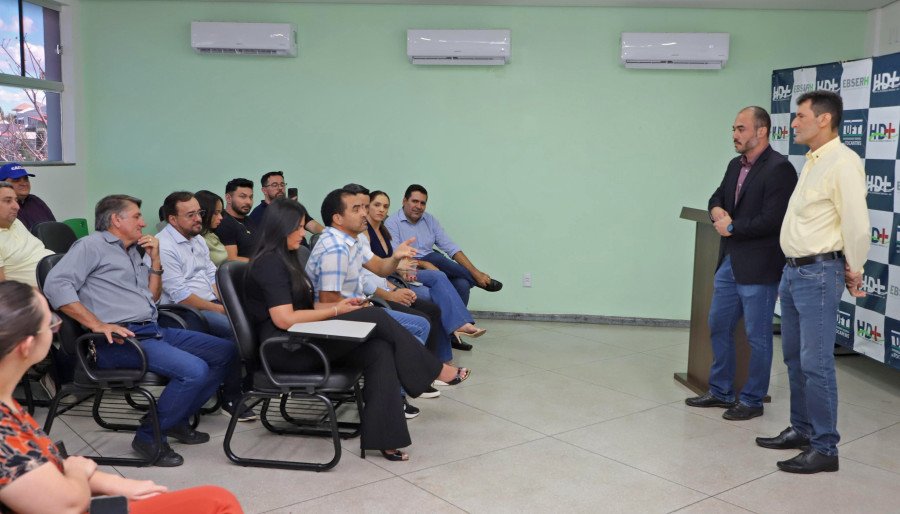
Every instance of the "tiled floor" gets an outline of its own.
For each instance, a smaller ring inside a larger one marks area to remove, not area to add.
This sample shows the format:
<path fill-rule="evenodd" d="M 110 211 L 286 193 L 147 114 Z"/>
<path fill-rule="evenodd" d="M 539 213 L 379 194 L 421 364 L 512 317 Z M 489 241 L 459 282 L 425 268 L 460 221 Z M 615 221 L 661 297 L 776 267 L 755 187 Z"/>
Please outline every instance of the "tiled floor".
<path fill-rule="evenodd" d="M 686 370 L 688 331 L 676 329 L 491 321 L 480 324 L 489 329 L 472 353 L 457 353 L 459 364 L 475 369 L 471 379 L 458 387 L 445 390 L 439 399 L 414 401 L 423 414 L 408 423 L 413 439 L 410 462 L 391 463 L 371 453 L 366 460 L 359 459 L 358 439 L 344 441 L 344 457 L 335 469 L 322 473 L 238 467 L 229 462 L 221 446 L 227 419 L 220 415 L 204 416 L 201 429 L 212 432 L 212 443 L 196 446 L 173 445 L 187 460 L 182 468 L 116 468 L 125 477 L 149 478 L 174 488 L 210 483 L 224 486 L 237 494 L 247 512 L 628 512 L 645 513 L 900 512 L 895 486 L 900 482 L 900 373 L 862 356 L 838 359 L 839 429 L 842 435 L 840 472 L 807 476 L 790 475 L 776 471 L 775 462 L 793 456 L 794 452 L 756 448 L 753 437 L 776 434 L 789 424 L 787 378 L 776 347 L 771 397 L 765 416 L 746 422 L 723 421 L 720 409 L 689 409 L 682 402 L 691 393 L 672 379 L 673 372 Z M 327 440 L 271 435 L 258 423 L 242 424 L 234 446 L 261 456 L 323 457 L 328 451 Z M 50 435 L 65 441 L 70 452 L 128 453 L 130 435 L 105 432 L 83 417 L 63 416 Z"/>

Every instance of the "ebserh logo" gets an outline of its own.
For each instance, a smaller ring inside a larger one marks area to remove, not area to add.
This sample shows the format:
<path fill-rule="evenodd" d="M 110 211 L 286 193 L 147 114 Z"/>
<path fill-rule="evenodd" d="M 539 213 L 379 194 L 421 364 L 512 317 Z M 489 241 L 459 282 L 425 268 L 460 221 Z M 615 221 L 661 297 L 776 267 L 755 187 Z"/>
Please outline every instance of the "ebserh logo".
<path fill-rule="evenodd" d="M 851 77 L 843 78 L 841 84 L 842 89 L 845 90 L 853 89 L 864 88 L 868 89 L 870 82 L 870 78 L 867 74 L 866 76 L 855 77 Z"/>
<path fill-rule="evenodd" d="M 872 59 L 864 59 L 860 60 L 846 62 L 842 63 L 841 90 L 840 94 L 842 98 L 845 111 L 845 117 L 849 116 L 847 110 L 860 110 L 869 108 L 871 76 L 872 72 Z"/>

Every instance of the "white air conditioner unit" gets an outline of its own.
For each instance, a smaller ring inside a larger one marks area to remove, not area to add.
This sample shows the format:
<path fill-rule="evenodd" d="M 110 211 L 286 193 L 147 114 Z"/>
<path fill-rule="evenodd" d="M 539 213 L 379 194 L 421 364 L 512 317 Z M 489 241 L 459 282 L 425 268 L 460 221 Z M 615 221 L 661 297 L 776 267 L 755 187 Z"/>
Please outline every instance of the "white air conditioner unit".
<path fill-rule="evenodd" d="M 621 36 L 621 62 L 628 68 L 663 69 L 721 69 L 727 62 L 729 55 L 729 33 L 644 33 L 624 32 Z"/>
<path fill-rule="evenodd" d="M 407 34 L 407 54 L 411 64 L 426 65 L 499 65 L 508 64 L 510 57 L 510 30 L 426 30 L 408 29 Z"/>
<path fill-rule="evenodd" d="M 297 56 L 296 31 L 294 24 L 280 23 L 243 23 L 221 22 L 191 22 L 191 47 L 200 54 L 229 54 L 260 55 L 293 57 Z"/>

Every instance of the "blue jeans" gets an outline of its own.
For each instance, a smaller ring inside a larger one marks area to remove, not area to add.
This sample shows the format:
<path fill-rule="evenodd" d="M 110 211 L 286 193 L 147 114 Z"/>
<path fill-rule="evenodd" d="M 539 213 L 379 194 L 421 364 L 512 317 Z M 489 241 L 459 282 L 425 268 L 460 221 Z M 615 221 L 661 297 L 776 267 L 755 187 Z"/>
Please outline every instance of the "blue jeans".
<path fill-rule="evenodd" d="M 782 278 L 779 291 L 781 300 L 782 320 L 782 342 L 784 361 L 787 366 L 791 393 L 790 423 L 793 428 L 799 433 L 810 438 L 812 448 L 825 455 L 837 455 L 837 444 L 840 438 L 837 428 L 837 388 L 833 355 L 836 338 L 836 323 L 840 299 L 844 288 L 844 259 L 837 259 L 794 268 L 786 265 Z"/>
<path fill-rule="evenodd" d="M 222 394 L 225 401 L 231 403 L 238 403 L 243 393 L 243 389 L 249 389 L 252 385 L 252 376 L 243 377 L 243 365 L 240 358 L 235 358 L 230 367 L 222 385 Z M 200 312 L 209 324 L 209 334 L 235 343 L 235 338 L 229 321 L 226 315 L 216 312 L 204 310 Z M 204 328 L 189 322 L 188 329 L 200 332 Z"/>
<path fill-rule="evenodd" d="M 430 324 L 426 318 L 419 316 L 405 313 L 394 310 L 386 310 L 387 313 L 411 333 L 421 344 L 425 345 L 430 328 Z"/>
<path fill-rule="evenodd" d="M 436 251 L 434 251 L 420 258 L 434 265 L 445 274 L 459 295 L 464 305 L 468 305 L 470 289 L 476 285 L 476 281 L 470 272 L 464 267 L 455 261 Z"/>
<path fill-rule="evenodd" d="M 773 352 L 773 315 L 778 283 L 764 284 L 740 284 L 735 281 L 730 257 L 726 255 L 715 275 L 713 296 L 708 320 L 714 357 L 709 376 L 709 390 L 716 398 L 732 403 L 735 399 L 733 387 L 736 367 L 734 332 L 738 321 L 743 317 L 747 339 L 751 350 L 748 366 L 748 376 L 740 394 L 740 402 L 751 407 L 761 407 L 768 390 Z"/>
<path fill-rule="evenodd" d="M 433 302 L 440 307 L 442 325 L 446 333 L 450 333 L 467 323 L 474 323 L 474 320 L 451 283 L 443 272 L 435 270 L 417 270 L 417 280 L 423 284 L 422 286 L 409 286 L 419 298 Z"/>
<path fill-rule="evenodd" d="M 160 327 L 154 323 L 144 325 L 128 325 L 128 329 L 136 334 L 147 357 L 148 370 L 169 378 L 169 382 L 158 399 L 157 406 L 160 427 L 163 433 L 175 427 L 187 424 L 190 417 L 216 392 L 230 366 L 237 358 L 236 346 L 230 341 L 198 332 Z M 102 344 L 97 346 L 97 363 L 99 368 L 136 368 L 140 366 L 140 359 L 130 346 L 115 344 Z M 152 428 L 143 423 L 135 436 L 148 441 L 152 440 Z"/>

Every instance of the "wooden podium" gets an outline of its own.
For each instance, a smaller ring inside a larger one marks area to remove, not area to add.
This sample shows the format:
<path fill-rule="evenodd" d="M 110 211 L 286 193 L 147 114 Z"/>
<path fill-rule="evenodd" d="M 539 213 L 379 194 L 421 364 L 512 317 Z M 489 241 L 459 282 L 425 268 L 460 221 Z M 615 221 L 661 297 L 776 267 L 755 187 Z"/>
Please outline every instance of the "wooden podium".
<path fill-rule="evenodd" d="M 688 367 L 687 373 L 675 373 L 674 378 L 698 394 L 707 393 L 710 367 L 713 359 L 708 322 L 708 316 L 711 304 L 716 266 L 718 259 L 720 237 L 714 228 L 706 210 L 683 207 L 679 217 L 696 223 L 689 344 Z M 736 369 L 734 389 L 737 398 L 747 377 L 750 349 L 746 337 L 743 320 L 741 320 L 736 328 L 734 336 L 736 347 Z"/>

